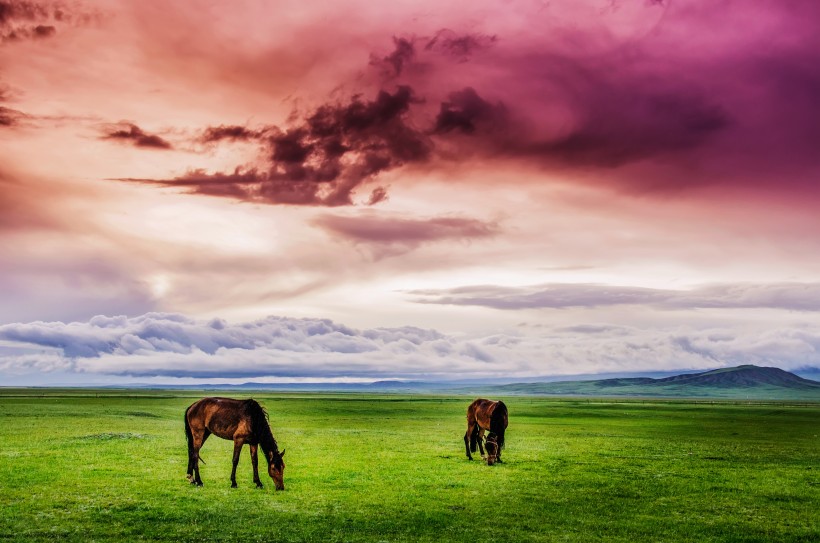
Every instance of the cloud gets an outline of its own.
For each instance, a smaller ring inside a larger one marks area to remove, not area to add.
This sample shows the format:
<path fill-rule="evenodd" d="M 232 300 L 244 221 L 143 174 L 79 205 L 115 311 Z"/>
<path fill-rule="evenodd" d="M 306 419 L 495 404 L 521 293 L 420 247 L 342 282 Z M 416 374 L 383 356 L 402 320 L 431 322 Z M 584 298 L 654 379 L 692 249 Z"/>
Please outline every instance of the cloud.
<path fill-rule="evenodd" d="M 1 0 L 0 5 L 0 43 L 27 40 L 34 40 L 52 37 L 57 33 L 57 26 L 66 25 L 84 25 L 100 18 L 99 14 L 86 10 L 77 4 L 72 5 L 70 11 L 65 3 L 59 2 L 39 2 L 23 0 Z"/>
<path fill-rule="evenodd" d="M 219 171 L 207 175 L 220 179 L 221 191 L 193 188 L 193 192 L 233 197 L 265 203 L 316 206 L 353 205 L 353 194 L 367 183 L 376 181 L 381 174 L 411 164 L 429 164 L 443 169 L 454 163 L 516 160 L 539 169 L 578 167 L 612 168 L 686 152 L 702 146 L 716 134 L 731 128 L 731 115 L 696 82 L 645 76 L 631 60 L 623 60 L 619 70 L 581 58 L 568 58 L 553 53 L 505 52 L 505 56 L 485 56 L 479 71 L 471 77 L 478 84 L 457 87 L 442 93 L 438 89 L 451 81 L 446 75 L 448 63 L 437 59 L 455 54 L 466 63 L 475 51 L 487 49 L 496 39 L 441 31 L 421 51 L 428 56 L 423 69 L 409 70 L 419 55 L 413 38 L 394 38 L 395 51 L 383 57 L 373 57 L 370 63 L 389 73 L 394 90 L 378 89 L 369 100 L 356 93 L 346 101 L 327 101 L 286 126 L 271 125 L 256 131 L 235 124 L 206 128 L 198 142 L 259 141 L 264 152 L 259 164 L 238 166 L 242 171 L 257 170 L 254 190 L 248 191 L 246 177 L 239 179 L 238 187 L 230 188 L 231 175 Z M 199 175 L 146 181 L 162 185 L 191 187 Z M 482 73 L 494 70 L 515 83 L 513 92 Z M 115 133 L 135 139 L 142 136 L 132 124 Z M 560 117 L 543 112 L 562 109 Z M 494 89 L 489 99 L 482 88 Z M 380 201 L 372 196 L 367 203 Z"/>
<path fill-rule="evenodd" d="M 7 127 L 5 128 L 19 126 L 21 120 L 25 119 L 27 115 L 20 111 L 0 106 L 0 128 Z"/>
<path fill-rule="evenodd" d="M 99 139 L 110 140 L 129 143 L 137 147 L 162 150 L 172 149 L 172 145 L 167 141 L 158 135 L 146 133 L 138 126 L 132 123 L 125 121 L 105 126 L 102 130 L 103 134 Z"/>
<path fill-rule="evenodd" d="M 502 231 L 497 223 L 461 217 L 438 217 L 423 219 L 381 216 L 374 214 L 363 214 L 355 217 L 334 215 L 322 215 L 314 220 L 314 224 L 336 237 L 350 242 L 354 244 L 368 247 L 377 258 L 401 254 L 414 249 L 425 243 L 453 240 L 468 241 L 496 236 Z"/>
<path fill-rule="evenodd" d="M 489 35 L 477 33 L 473 34 L 468 33 L 460 34 L 450 29 L 441 29 L 425 44 L 424 49 L 438 52 L 444 55 L 450 56 L 460 62 L 467 62 L 474 53 L 487 49 L 496 43 L 497 39 L 497 35 Z"/>
<path fill-rule="evenodd" d="M 663 309 L 774 309 L 794 311 L 820 311 L 820 283 L 779 283 L 775 284 L 737 284 L 707 285 L 688 290 L 677 290 L 595 284 L 551 284 L 528 287 L 472 286 L 440 290 L 418 290 L 409 292 L 417 297 L 415 301 L 423 303 L 458 305 L 472 305 L 511 310 L 526 309 L 553 309 L 612 306 L 619 305 L 646 305 Z"/>
<path fill-rule="evenodd" d="M 17 373 L 28 371 L 63 371 L 136 377 L 252 378 L 263 377 L 293 377 L 319 379 L 346 377 L 373 378 L 455 379 L 473 377 L 525 377 L 582 373 L 702 369 L 750 363 L 793 369 L 815 364 L 820 344 L 820 330 L 808 327 L 749 330 L 730 328 L 691 329 L 686 327 L 643 329 L 611 325 L 553 328 L 534 335 L 497 334 L 457 338 L 432 330 L 412 327 L 355 329 L 324 319 L 299 319 L 272 317 L 250 322 L 232 324 L 220 319 L 196 320 L 177 314 L 149 313 L 134 318 L 97 316 L 85 322 L 37 322 L 0 325 L 0 339 L 43 349 L 42 356 L 30 351 L 0 358 L 0 372 Z"/>
<path fill-rule="evenodd" d="M 394 78 L 400 76 L 405 65 L 412 61 L 416 53 L 413 39 L 404 38 L 400 38 L 393 36 L 393 42 L 395 47 L 394 51 L 386 56 L 381 58 L 371 55 L 370 65 L 378 67 L 386 78 Z"/>
<path fill-rule="evenodd" d="M 207 144 L 225 141 L 239 141 L 243 142 L 259 140 L 265 133 L 266 129 L 252 130 L 245 126 L 235 125 L 221 125 L 215 126 L 207 127 L 198 138 L 198 142 Z"/>
<path fill-rule="evenodd" d="M 183 176 L 172 179 L 122 179 L 129 181 L 165 186 L 179 186 L 196 193 L 231 197 L 260 203 L 315 206 L 337 206 L 352 205 L 354 192 L 381 172 L 388 171 L 409 163 L 426 161 L 431 151 L 427 137 L 406 121 L 406 113 L 416 100 L 410 87 L 400 86 L 393 93 L 382 90 L 371 101 L 355 96 L 345 103 L 330 103 L 320 106 L 298 121 L 284 128 L 270 126 L 255 132 L 236 126 L 209 127 L 201 137 L 202 141 L 214 142 L 226 139 L 243 140 L 257 139 L 265 144 L 265 169 L 237 167 L 233 173 L 207 173 L 201 170 L 193 170 Z M 384 187 L 375 187 L 366 203 L 374 204 L 386 198 Z M 128 125 L 132 130 L 116 130 L 117 137 L 134 138 L 142 135 L 138 128 Z"/>
<path fill-rule="evenodd" d="M 435 122 L 434 133 L 440 135 L 455 131 L 467 134 L 474 134 L 479 126 L 488 131 L 496 129 L 500 126 L 506 127 L 508 122 L 506 106 L 500 103 L 493 105 L 481 98 L 473 88 L 468 87 L 460 91 L 450 94 L 447 101 L 443 102 Z"/>
<path fill-rule="evenodd" d="M 407 36 L 401 37 L 393 36 L 393 51 L 384 56 L 371 54 L 370 65 L 376 68 L 384 79 L 389 80 L 399 78 L 408 67 L 416 69 L 430 66 L 429 54 L 434 53 L 437 57 L 442 57 L 449 61 L 467 62 L 473 54 L 491 47 L 496 41 L 497 37 L 476 33 L 468 33 L 460 34 L 450 29 L 445 28 L 436 32 L 432 38 L 428 37 Z M 429 55 L 424 58 L 421 53 Z"/>

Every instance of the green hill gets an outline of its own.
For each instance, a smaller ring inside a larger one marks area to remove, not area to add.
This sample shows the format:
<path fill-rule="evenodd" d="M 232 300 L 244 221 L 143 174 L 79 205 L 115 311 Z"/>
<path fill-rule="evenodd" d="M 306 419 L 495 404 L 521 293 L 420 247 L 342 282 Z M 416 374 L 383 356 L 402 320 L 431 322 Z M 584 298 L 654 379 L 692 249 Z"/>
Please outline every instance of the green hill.
<path fill-rule="evenodd" d="M 778 368 L 743 365 L 699 373 L 678 375 L 659 379 L 649 378 L 621 378 L 597 380 L 521 383 L 482 387 L 480 391 L 497 394 L 621 396 L 667 397 L 692 397 L 742 399 L 763 399 L 820 400 L 820 382 L 809 380 Z"/>

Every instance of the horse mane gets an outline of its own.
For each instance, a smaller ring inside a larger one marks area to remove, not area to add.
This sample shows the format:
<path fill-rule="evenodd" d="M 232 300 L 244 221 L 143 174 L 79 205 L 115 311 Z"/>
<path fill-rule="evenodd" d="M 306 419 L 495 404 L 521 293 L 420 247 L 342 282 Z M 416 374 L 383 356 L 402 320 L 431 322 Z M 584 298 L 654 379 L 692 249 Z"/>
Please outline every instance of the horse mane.
<path fill-rule="evenodd" d="M 251 419 L 251 428 L 254 437 L 261 447 L 268 462 L 270 465 L 270 453 L 272 452 L 275 458 L 280 456 L 277 443 L 271 431 L 267 412 L 256 400 L 250 399 L 244 402 L 245 411 Z"/>
<path fill-rule="evenodd" d="M 507 408 L 503 401 L 498 400 L 490 418 L 490 432 L 496 434 L 497 438 L 497 442 L 499 449 L 504 448 L 505 436 L 505 424 L 508 414 Z"/>

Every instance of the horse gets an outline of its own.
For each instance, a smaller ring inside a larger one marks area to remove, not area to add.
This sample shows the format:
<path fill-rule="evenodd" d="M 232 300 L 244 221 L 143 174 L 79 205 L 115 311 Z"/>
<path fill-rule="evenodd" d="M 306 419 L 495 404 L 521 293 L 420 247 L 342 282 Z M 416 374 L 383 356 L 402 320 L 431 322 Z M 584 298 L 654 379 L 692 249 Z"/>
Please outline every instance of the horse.
<path fill-rule="evenodd" d="M 501 450 L 504 446 L 505 440 L 505 432 L 508 425 L 508 411 L 506 405 L 501 401 L 494 401 L 480 398 L 473 401 L 467 409 L 467 429 L 464 438 L 466 453 L 469 460 L 473 460 L 471 452 L 475 452 L 478 445 L 483 459 L 484 456 L 484 448 L 482 444 L 485 430 L 489 432 L 486 441 L 487 454 L 486 459 L 488 465 L 492 465 L 496 462 L 501 463 Z"/>
<path fill-rule="evenodd" d="M 185 430 L 188 448 L 188 460 L 187 477 L 190 483 L 202 487 L 199 468 L 200 457 L 199 452 L 205 441 L 212 434 L 234 442 L 233 461 L 231 476 L 231 488 L 237 488 L 236 471 L 242 447 L 246 442 L 249 446 L 253 470 L 253 481 L 259 489 L 263 487 L 258 472 L 257 447 L 261 446 L 264 456 L 268 463 L 268 474 L 273 479 L 276 490 L 284 490 L 283 475 L 285 464 L 283 460 L 285 449 L 279 452 L 277 443 L 270 429 L 267 413 L 261 405 L 253 399 L 241 400 L 226 398 L 211 397 L 201 399 L 188 407 L 185 412 Z"/>

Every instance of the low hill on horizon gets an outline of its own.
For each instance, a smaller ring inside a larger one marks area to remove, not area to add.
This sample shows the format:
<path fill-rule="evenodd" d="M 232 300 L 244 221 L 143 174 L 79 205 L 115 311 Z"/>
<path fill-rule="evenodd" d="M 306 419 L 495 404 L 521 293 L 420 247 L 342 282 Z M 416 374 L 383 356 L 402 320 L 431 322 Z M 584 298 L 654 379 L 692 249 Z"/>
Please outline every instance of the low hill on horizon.
<path fill-rule="evenodd" d="M 779 399 L 820 400 L 820 382 L 803 378 L 779 368 L 742 365 L 736 367 L 724 368 L 698 373 L 684 374 L 661 378 L 651 378 L 647 377 L 568 381 L 519 383 L 481 387 L 479 391 L 500 394 L 614 396 L 689 397 L 752 399 Z"/>

